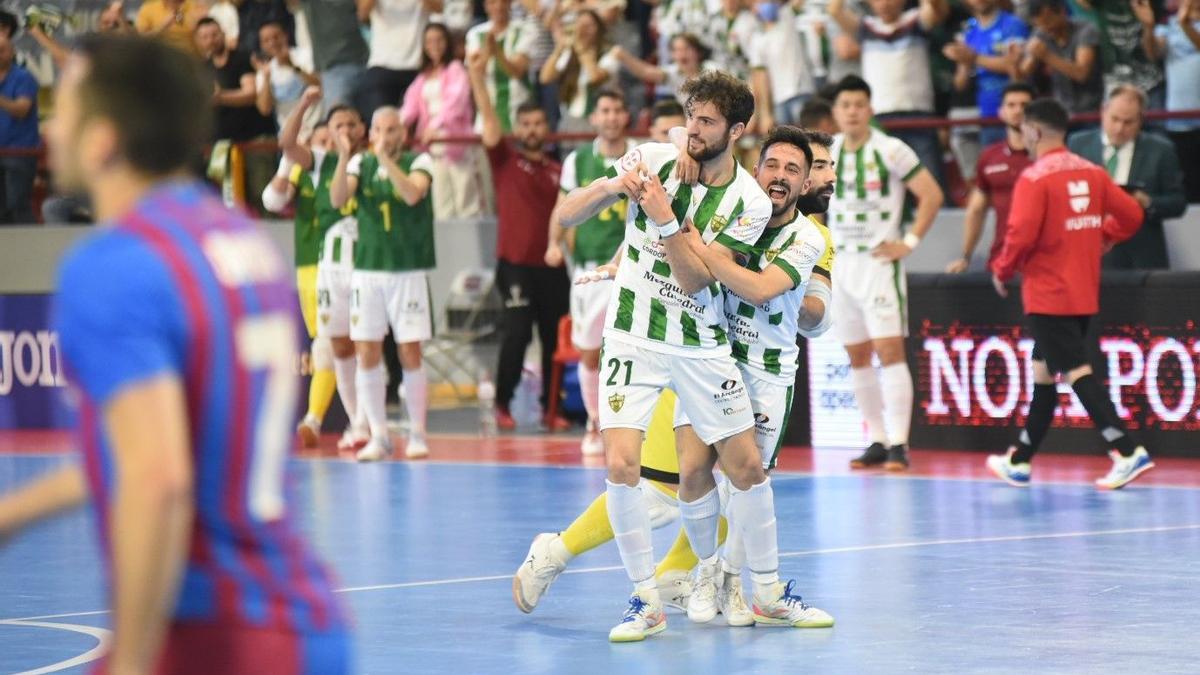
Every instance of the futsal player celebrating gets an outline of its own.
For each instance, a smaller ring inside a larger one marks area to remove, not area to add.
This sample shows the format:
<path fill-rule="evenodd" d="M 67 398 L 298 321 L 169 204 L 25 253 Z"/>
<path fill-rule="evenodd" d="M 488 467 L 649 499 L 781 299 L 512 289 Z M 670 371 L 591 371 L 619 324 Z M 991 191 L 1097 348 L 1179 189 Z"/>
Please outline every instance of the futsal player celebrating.
<path fill-rule="evenodd" d="M 606 317 L 601 423 L 609 471 L 607 508 L 626 571 L 636 586 L 624 619 L 609 633 L 612 641 L 635 641 L 665 629 L 666 623 L 655 581 L 650 526 L 639 485 L 641 439 L 660 391 L 672 388 L 703 441 L 715 445 L 735 489 L 732 499 L 758 528 L 748 547 L 773 603 L 783 601 L 778 582 L 772 493 L 753 442 L 753 418 L 747 393 L 730 352 L 717 288 L 711 275 L 678 234 L 681 220 L 692 220 L 706 241 L 731 258 L 736 250 L 747 254 L 770 218 L 770 203 L 751 176 L 735 163 L 731 150 L 753 112 L 753 97 L 745 84 L 718 72 L 689 81 L 682 90 L 689 100 L 689 150 L 703 165 L 698 186 L 683 185 L 670 174 L 680 150 L 670 144 L 646 144 L 630 152 L 616 165 L 618 176 L 572 192 L 558 207 L 563 224 L 575 224 L 600 212 L 626 195 L 632 200 L 626 219 L 625 250 Z M 711 471 L 716 458 L 705 449 L 704 457 L 680 457 L 680 508 L 693 545 L 704 558 L 716 555 L 719 502 Z"/>
<path fill-rule="evenodd" d="M 278 214 L 294 201 L 294 257 L 298 295 L 302 315 L 311 343 L 311 376 L 307 412 L 297 428 L 302 444 L 309 449 L 318 445 L 322 422 L 329 408 L 336 389 L 332 347 L 328 338 L 317 336 L 317 265 L 323 233 L 316 206 L 317 184 L 312 173 L 297 165 L 285 155 L 281 159 L 276 175 L 263 190 L 262 203 L 267 210 Z M 328 126 L 322 122 L 315 126 L 308 141 L 309 151 L 324 152 L 328 149 L 329 135 Z"/>
<path fill-rule="evenodd" d="M 339 450 L 359 450 L 369 439 L 364 417 L 357 404 L 355 348 L 350 336 L 351 275 L 353 271 L 353 250 L 357 232 L 353 201 L 348 201 L 341 207 L 334 207 L 331 190 L 334 174 L 340 162 L 347 162 L 361 145 L 364 137 L 363 123 L 356 109 L 346 105 L 335 105 L 325 118 L 331 138 L 332 151 L 313 150 L 298 141 L 302 119 L 309 108 L 321 100 L 321 91 L 311 86 L 304 93 L 300 103 L 289 117 L 280 135 L 280 142 L 285 156 L 301 169 L 316 176 L 314 201 L 321 238 L 317 268 L 318 339 L 328 340 L 332 347 L 337 389 L 350 423 L 338 444 Z"/>
<path fill-rule="evenodd" d="M 386 372 L 382 360 L 383 341 L 391 324 L 403 372 L 401 391 L 411 425 L 404 455 L 410 459 L 428 456 L 425 431 L 428 396 L 427 377 L 422 367 L 421 342 L 432 338 L 432 321 L 427 271 L 435 267 L 433 216 L 430 192 L 433 159 L 428 155 L 403 151 L 407 133 L 396 108 L 387 105 L 374 111 L 370 133 L 371 149 L 337 165 L 331 189 L 335 207 L 342 207 L 353 197 L 357 203 L 358 236 L 354 250 L 350 333 L 357 350 L 357 400 L 370 427 L 371 440 L 356 454 L 359 461 L 378 461 L 392 452 L 386 417 Z"/>
<path fill-rule="evenodd" d="M 603 284 L 572 284 L 570 298 L 572 341 L 580 354 L 578 370 L 581 393 L 588 416 L 587 429 L 581 445 L 581 453 L 586 456 L 601 455 L 604 450 L 599 431 L 600 352 L 605 317 L 611 286 Z M 636 143 L 626 136 L 629 115 L 624 96 L 616 90 L 600 90 L 589 119 L 598 136 L 593 143 L 579 147 L 566 157 L 561 174 L 559 203 L 572 190 L 616 175 L 612 168 L 617 160 L 635 147 Z M 546 263 L 554 268 L 562 265 L 564 237 L 568 234 L 576 281 L 611 260 L 623 241 L 626 202 L 618 201 L 570 230 L 563 230 L 556 215 L 551 216 Z"/>
<path fill-rule="evenodd" d="M 52 167 L 62 189 L 87 191 L 103 228 L 76 245 L 61 265 L 55 319 L 65 366 L 78 393 L 83 468 L 65 468 L 0 500 L 0 536 L 92 496 L 111 591 L 113 638 L 103 673 L 350 673 L 348 629 L 326 574 L 292 525 L 284 490 L 292 414 L 297 394 L 293 369 L 299 341 L 290 267 L 259 226 L 223 206 L 219 198 L 188 174 L 210 137 L 212 81 L 193 58 L 162 43 L 135 37 L 86 36 L 65 65 L 57 91 L 55 115 L 48 128 Z"/>
<path fill-rule="evenodd" d="M 1059 399 L 1054 377 L 1060 374 L 1071 386 L 1106 443 L 1117 450 L 1110 452 L 1114 464 L 1108 474 L 1094 481 L 1102 489 L 1119 489 L 1154 466 L 1148 453 L 1124 427 L 1104 387 L 1088 362 L 1085 338 L 1089 324 L 1098 311 L 1101 257 L 1111 246 L 1135 235 L 1145 215 L 1137 201 L 1113 182 L 1105 169 L 1068 151 L 1063 141 L 1070 121 L 1066 109 L 1054 99 L 1039 99 L 1027 105 L 1021 132 L 1036 161 L 1017 179 L 1009 224 L 1000 256 L 992 264 L 994 286 L 1001 297 L 1008 297 L 1004 283 L 1021 271 L 1023 304 L 1034 340 L 1033 361 L 1034 390 L 1024 430 L 1006 454 L 987 457 L 987 467 L 1005 482 L 1022 487 L 1029 484 L 1032 458 L 1052 422 Z"/>
<path fill-rule="evenodd" d="M 518 608 L 527 613 L 533 611 L 542 596 L 573 558 L 614 539 L 606 513 L 607 495 L 603 493 L 560 534 L 542 533 L 535 537 L 525 560 L 513 577 L 513 595 Z M 652 527 L 656 528 L 672 521 L 677 516 L 678 464 L 675 447 L 674 424 L 675 395 L 666 389 L 657 403 L 642 446 L 641 462 L 642 488 Z M 685 533 L 681 530 L 672 547 L 656 567 L 655 577 L 664 605 L 686 612 L 692 590 L 688 577 L 698 562 Z M 795 204 L 801 212 L 813 215 L 824 213 L 834 190 L 836 177 L 829 151 L 833 139 L 823 133 L 806 131 L 814 157 L 805 190 Z M 825 241 L 825 251 L 813 270 L 813 276 L 805 291 L 804 316 L 798 323 L 805 335 L 816 335 L 826 330 L 830 322 L 827 303 L 829 277 L 824 272 L 832 269 L 833 250 L 827 230 L 814 221 Z M 726 572 L 739 575 L 741 555 L 727 550 L 721 563 Z M 735 612 L 728 606 L 731 602 L 729 594 L 718 594 L 718 610 L 728 618 L 736 614 L 744 625 L 745 612 Z M 718 533 L 719 545 L 727 542 L 727 526 L 722 517 Z M 616 263 L 611 263 L 596 269 L 611 276 L 616 274 Z M 782 222 L 773 215 L 766 231 Z M 762 188 L 764 174 L 756 176 Z M 586 283 L 590 277 L 582 277 L 580 283 Z"/>
<path fill-rule="evenodd" d="M 848 352 L 856 402 L 866 424 L 871 446 L 850 462 L 853 468 L 882 466 L 887 471 L 905 471 L 909 465 L 907 445 L 913 405 L 913 384 L 904 348 L 907 325 L 906 277 L 902 260 L 916 248 L 928 231 L 943 201 L 943 194 L 929 170 L 921 165 L 915 152 L 903 142 L 871 127 L 871 88 L 860 78 L 851 74 L 838 83 L 832 111 L 841 132 L 835 139 L 833 151 L 839 177 L 827 220 L 839 258 L 839 280 L 833 292 L 833 313 L 837 318 L 834 330 Z M 906 193 L 916 197 L 917 207 L 910 232 L 901 233 Z M 877 355 L 882 367 L 878 377 L 872 360 Z"/>

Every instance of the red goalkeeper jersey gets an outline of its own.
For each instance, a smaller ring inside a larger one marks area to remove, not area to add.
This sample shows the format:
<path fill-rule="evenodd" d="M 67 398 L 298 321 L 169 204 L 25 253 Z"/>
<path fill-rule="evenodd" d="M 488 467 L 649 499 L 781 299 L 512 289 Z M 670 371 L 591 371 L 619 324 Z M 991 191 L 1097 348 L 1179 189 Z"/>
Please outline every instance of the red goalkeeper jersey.
<path fill-rule="evenodd" d="M 1026 314 L 1088 315 L 1097 313 L 1101 259 L 1106 243 L 1118 243 L 1132 236 L 1141 225 L 1144 215 L 1139 203 L 1114 183 L 1104 169 L 1062 147 L 1046 153 L 1024 171 L 1016 184 L 1003 249 L 992 265 L 993 272 L 1005 282 L 1019 271 L 1023 275 L 1022 296 Z"/>

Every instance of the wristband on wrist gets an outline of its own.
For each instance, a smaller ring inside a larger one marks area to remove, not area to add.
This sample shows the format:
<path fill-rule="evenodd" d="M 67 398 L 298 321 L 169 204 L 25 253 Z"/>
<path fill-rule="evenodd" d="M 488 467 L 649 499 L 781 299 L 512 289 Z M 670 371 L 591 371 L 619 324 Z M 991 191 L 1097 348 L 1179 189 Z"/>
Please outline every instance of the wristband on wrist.
<path fill-rule="evenodd" d="M 655 224 L 658 230 L 661 238 L 667 238 L 677 233 L 680 229 L 680 225 L 677 219 L 673 219 L 667 223 L 661 224 Z"/>
<path fill-rule="evenodd" d="M 921 238 L 910 231 L 903 236 L 902 241 L 910 250 L 915 250 L 921 242 Z"/>

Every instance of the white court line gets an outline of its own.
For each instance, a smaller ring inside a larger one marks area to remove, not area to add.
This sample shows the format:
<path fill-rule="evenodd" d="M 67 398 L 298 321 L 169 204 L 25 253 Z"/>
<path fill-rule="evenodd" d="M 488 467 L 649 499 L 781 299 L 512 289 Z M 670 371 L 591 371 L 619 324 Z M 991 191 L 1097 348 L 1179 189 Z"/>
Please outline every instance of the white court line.
<path fill-rule="evenodd" d="M 932 540 L 842 547 L 780 553 L 779 558 L 787 558 L 831 554 L 955 545 L 1065 539 L 1134 534 L 1161 533 L 1195 530 L 1200 530 L 1200 524 L 1185 525 L 1037 534 Z M 493 575 L 351 587 L 336 589 L 336 593 L 345 593 L 461 584 L 505 580 L 512 579 L 512 574 Z M 60 618 L 107 614 L 106 610 L 1 620 L 0 624 L 50 618 Z M 567 569 L 563 574 L 582 574 L 620 571 L 622 566 Z"/>
<path fill-rule="evenodd" d="M 15 675 L 42 675 L 80 666 L 96 660 L 102 657 L 106 651 L 111 637 L 111 631 L 99 627 L 71 624 L 42 622 L 29 619 L 12 619 L 8 620 L 0 620 L 0 625 L 9 625 L 70 631 L 85 634 L 97 639 L 97 643 L 92 649 L 71 658 L 39 668 L 23 671 Z M 74 614 L 80 616 L 99 613 L 97 612 Z"/>
<path fill-rule="evenodd" d="M 851 479 L 875 478 L 893 481 L 939 481 L 994 484 L 999 487 L 1001 483 L 995 477 L 969 477 L 914 474 L 893 474 L 871 471 L 842 474 L 828 474 L 800 471 L 777 470 L 772 471 L 772 477 L 828 479 Z M 548 469 L 591 471 L 603 471 L 605 466 L 591 467 L 577 464 L 489 461 L 449 460 L 426 459 L 427 460 L 383 463 L 384 467 L 391 464 L 415 467 L 426 465 L 439 466 L 457 466 L 499 468 Z M 30 458 L 65 457 L 75 454 L 70 451 L 57 452 L 24 451 L 17 453 L 0 453 L 0 458 Z M 1200 491 L 1200 486 L 1173 484 L 1151 484 L 1139 483 L 1126 493 L 1152 489 L 1194 491 Z M 309 463 L 359 464 L 352 458 L 328 457 L 291 457 L 290 460 Z M 1035 481 L 1031 486 L 1094 487 L 1093 482 L 1086 481 Z"/>

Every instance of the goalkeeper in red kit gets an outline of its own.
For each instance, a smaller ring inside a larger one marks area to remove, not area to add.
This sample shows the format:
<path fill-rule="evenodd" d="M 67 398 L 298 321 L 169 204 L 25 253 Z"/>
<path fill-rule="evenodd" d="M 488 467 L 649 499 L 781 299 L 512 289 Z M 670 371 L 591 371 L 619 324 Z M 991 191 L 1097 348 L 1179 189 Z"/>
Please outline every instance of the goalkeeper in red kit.
<path fill-rule="evenodd" d="M 1069 119 L 1066 109 L 1054 99 L 1040 99 L 1027 105 L 1021 131 L 1036 160 L 1018 179 L 1002 251 L 992 264 L 994 286 L 1000 295 L 1007 298 L 1005 283 L 1020 271 L 1022 275 L 1022 300 L 1034 341 L 1033 360 L 1034 391 L 1024 430 L 1006 454 L 987 457 L 987 468 L 1011 485 L 1029 485 L 1032 458 L 1051 423 L 1059 400 L 1054 376 L 1059 373 L 1072 388 L 1111 450 L 1113 468 L 1095 484 L 1102 489 L 1119 489 L 1154 466 L 1149 455 L 1124 426 L 1088 360 L 1085 339 L 1090 321 L 1099 310 L 1100 256 L 1114 244 L 1133 236 L 1145 217 L 1140 204 L 1114 183 L 1104 169 L 1067 150 L 1064 141 Z"/>

